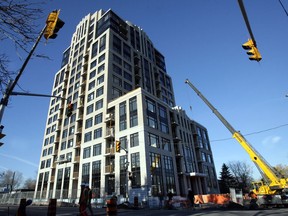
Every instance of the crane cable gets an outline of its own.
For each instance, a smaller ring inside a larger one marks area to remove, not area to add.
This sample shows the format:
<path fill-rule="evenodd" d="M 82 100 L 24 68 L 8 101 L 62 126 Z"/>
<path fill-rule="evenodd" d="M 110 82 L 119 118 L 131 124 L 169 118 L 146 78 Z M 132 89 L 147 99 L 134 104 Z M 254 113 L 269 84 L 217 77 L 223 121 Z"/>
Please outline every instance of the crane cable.
<path fill-rule="evenodd" d="M 288 124 L 282 124 L 284 125 L 280 125 L 272 128 L 266 129 L 259 131 L 246 134 L 244 134 L 244 136 L 248 136 L 261 133 L 277 129 L 283 127 L 288 126 Z M 225 138 L 223 139 L 212 140 L 209 142 L 214 142 L 223 141 L 233 139 L 235 138 Z"/>

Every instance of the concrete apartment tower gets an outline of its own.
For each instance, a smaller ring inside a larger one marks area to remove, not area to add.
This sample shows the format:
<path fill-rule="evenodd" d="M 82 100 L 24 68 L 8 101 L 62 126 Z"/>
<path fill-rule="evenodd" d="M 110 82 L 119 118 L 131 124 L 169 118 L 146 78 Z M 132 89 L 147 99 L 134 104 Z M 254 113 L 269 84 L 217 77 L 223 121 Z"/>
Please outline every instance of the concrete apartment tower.
<path fill-rule="evenodd" d="M 152 42 L 141 28 L 127 21 L 123 20 L 111 10 L 106 11 L 100 10 L 93 14 L 89 14 L 77 25 L 76 30 L 72 37 L 71 44 L 63 54 L 61 69 L 56 74 L 51 94 L 62 98 L 51 98 L 41 154 L 34 200 L 45 200 L 53 198 L 64 201 L 78 200 L 80 193 L 80 183 L 87 183 L 93 190 L 96 197 L 102 197 L 114 194 L 123 199 L 129 198 L 132 202 L 136 195 L 140 202 L 161 193 L 165 196 L 170 191 L 176 195 L 186 196 L 189 188 L 193 189 L 195 194 L 219 193 L 216 173 L 206 128 L 187 117 L 184 110 L 176 105 L 171 77 L 167 74 L 164 56 L 154 47 Z M 67 117 L 67 109 L 69 102 L 74 106 L 71 116 Z M 117 143 L 122 146 L 118 153 L 116 147 Z"/>

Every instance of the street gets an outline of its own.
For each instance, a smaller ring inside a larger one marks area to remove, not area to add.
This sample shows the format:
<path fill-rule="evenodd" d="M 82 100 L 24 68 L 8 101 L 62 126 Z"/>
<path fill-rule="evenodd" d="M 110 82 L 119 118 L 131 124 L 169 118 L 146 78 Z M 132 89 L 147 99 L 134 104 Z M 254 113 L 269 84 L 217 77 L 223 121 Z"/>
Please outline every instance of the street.
<path fill-rule="evenodd" d="M 166 210 L 162 209 L 141 209 L 137 210 L 129 209 L 117 209 L 117 215 L 123 215 L 127 216 L 132 215 L 143 216 L 147 215 L 156 216 L 188 216 L 190 215 L 197 216 L 207 215 L 212 216 L 224 215 L 231 216 L 235 215 L 239 216 L 273 216 L 277 216 L 288 215 L 288 208 L 272 208 L 274 209 L 252 210 L 242 210 L 220 209 L 198 209 L 194 210 L 188 209 Z M 47 206 L 28 206 L 26 210 L 27 216 L 39 216 L 47 214 Z M 56 216 L 78 216 L 78 207 L 57 207 Z M 11 206 L 6 206 L 2 205 L 4 206 L 0 206 L 0 216 L 15 216 L 18 208 L 19 207 L 15 205 Z M 93 208 L 94 214 L 96 216 L 103 215 L 101 216 L 107 215 L 106 208 Z"/>

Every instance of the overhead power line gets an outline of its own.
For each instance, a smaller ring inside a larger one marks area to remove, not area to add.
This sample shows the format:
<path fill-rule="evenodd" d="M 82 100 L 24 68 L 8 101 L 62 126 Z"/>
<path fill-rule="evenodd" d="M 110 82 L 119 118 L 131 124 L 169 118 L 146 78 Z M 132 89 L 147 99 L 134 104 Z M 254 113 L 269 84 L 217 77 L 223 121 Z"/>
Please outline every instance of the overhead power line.
<path fill-rule="evenodd" d="M 281 1 L 282 0 L 279 0 L 279 2 L 281 5 L 283 9 L 287 16 L 288 16 L 288 13 Z"/>
<path fill-rule="evenodd" d="M 288 126 L 288 124 L 282 124 L 284 125 L 280 125 L 272 128 L 266 129 L 259 131 L 250 133 L 244 134 L 244 136 L 248 136 L 261 133 L 277 129 L 283 127 Z M 209 142 L 214 142 L 223 141 L 233 139 L 235 138 L 224 138 L 222 139 L 212 140 Z"/>

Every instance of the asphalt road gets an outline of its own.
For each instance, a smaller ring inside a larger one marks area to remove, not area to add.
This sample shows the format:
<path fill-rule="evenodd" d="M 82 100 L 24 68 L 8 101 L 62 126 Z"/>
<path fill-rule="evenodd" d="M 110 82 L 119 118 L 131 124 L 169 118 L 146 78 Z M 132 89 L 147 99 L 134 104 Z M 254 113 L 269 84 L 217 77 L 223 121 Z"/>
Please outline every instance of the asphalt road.
<path fill-rule="evenodd" d="M 228 216 L 273 216 L 283 216 L 288 215 L 288 208 L 280 208 L 278 209 L 252 210 L 238 210 L 216 209 L 197 209 L 193 211 L 190 209 L 166 210 L 162 209 L 141 209 L 137 210 L 125 209 L 117 209 L 117 215 L 130 216 L 128 215 L 145 216 L 187 216 L 191 215 L 196 216 L 219 216 L 223 215 Z M 48 210 L 47 206 L 28 206 L 26 209 L 27 216 L 46 216 Z M 56 216 L 77 216 L 79 212 L 78 211 L 78 207 L 57 207 L 56 212 Z M 0 206 L 0 216 L 15 216 L 18 208 L 16 205 L 12 206 L 6 206 L 2 205 L 4 206 Z M 93 208 L 94 216 L 106 216 L 107 213 L 105 208 Z"/>

